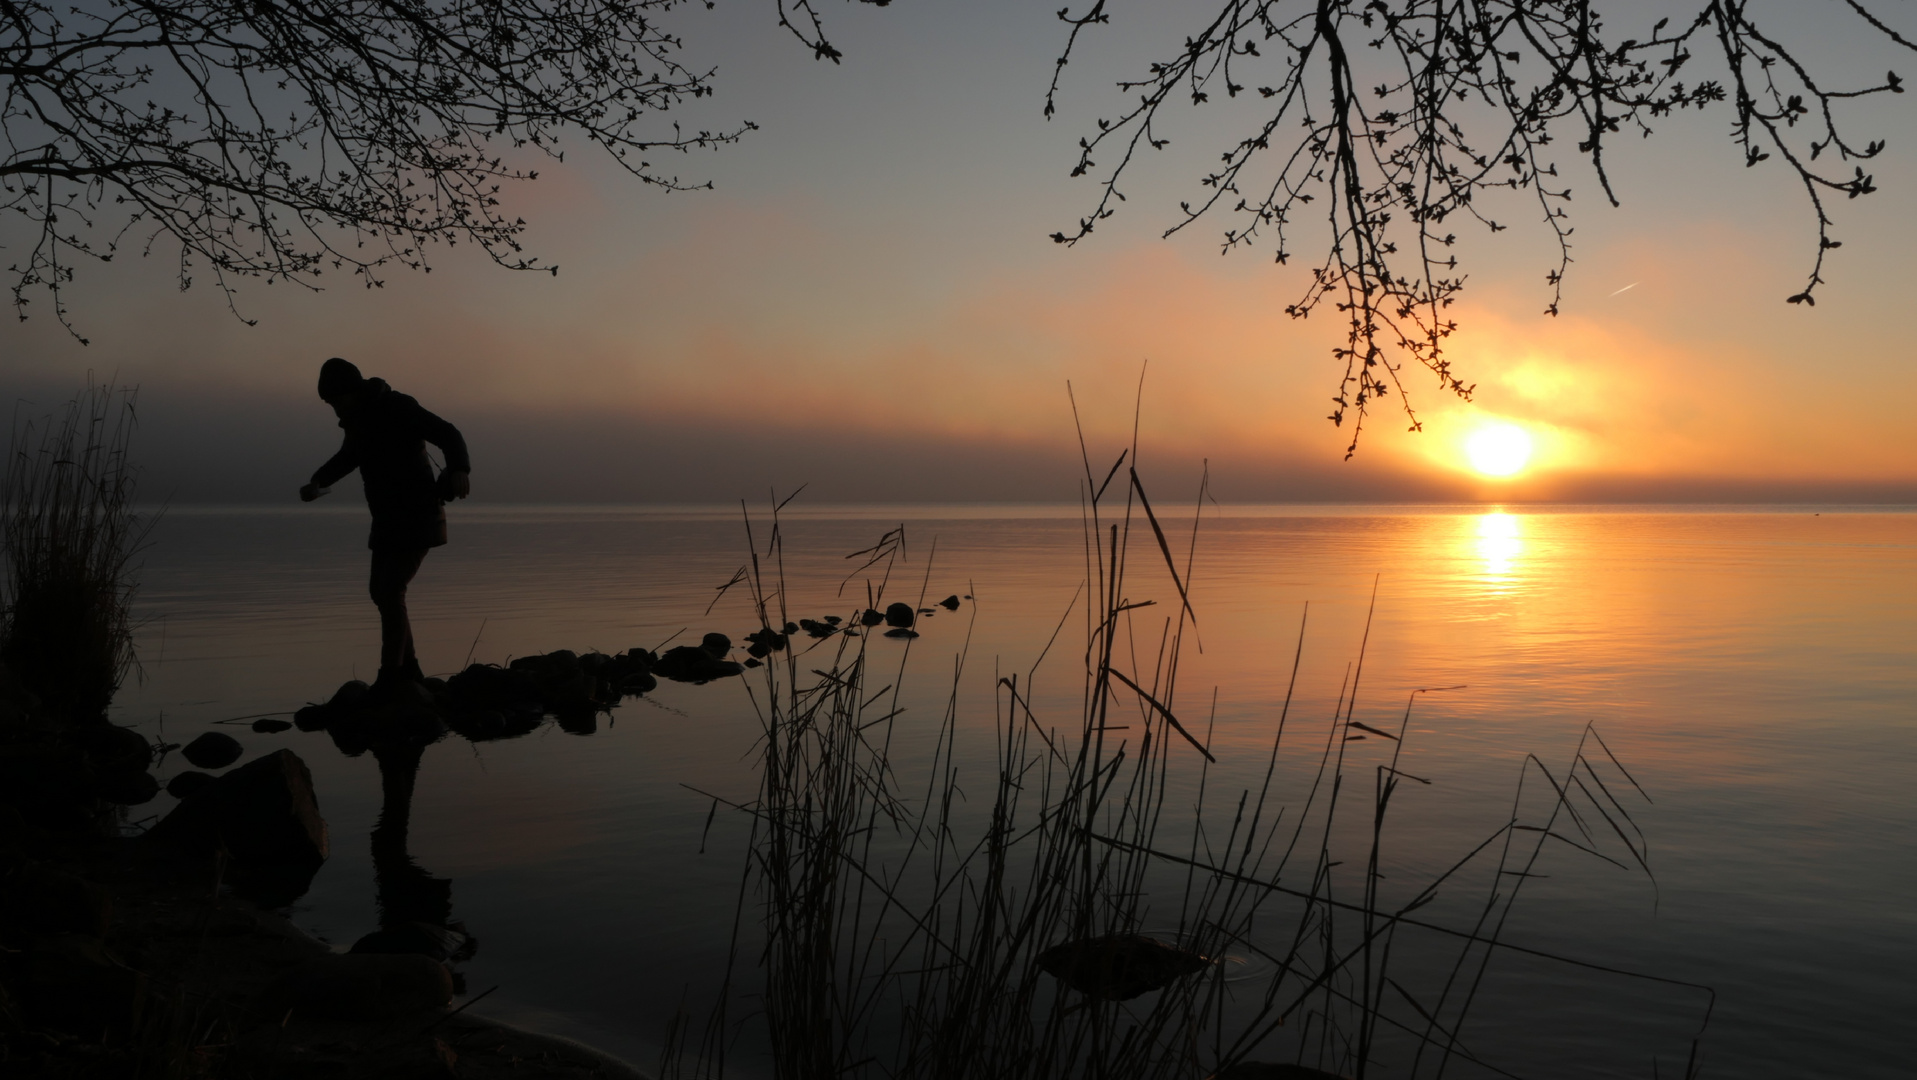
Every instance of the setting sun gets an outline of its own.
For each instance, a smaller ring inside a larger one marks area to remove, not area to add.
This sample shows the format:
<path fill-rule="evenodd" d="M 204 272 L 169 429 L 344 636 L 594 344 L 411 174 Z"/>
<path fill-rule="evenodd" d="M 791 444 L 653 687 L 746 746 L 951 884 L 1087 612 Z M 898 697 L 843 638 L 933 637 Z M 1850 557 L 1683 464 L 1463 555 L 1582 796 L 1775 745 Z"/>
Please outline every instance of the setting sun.
<path fill-rule="evenodd" d="M 1490 476 L 1510 476 L 1523 469 L 1530 459 L 1533 448 L 1531 437 L 1523 428 L 1507 423 L 1493 423 L 1480 428 L 1468 438 L 1465 449 L 1472 466 L 1480 473 Z"/>

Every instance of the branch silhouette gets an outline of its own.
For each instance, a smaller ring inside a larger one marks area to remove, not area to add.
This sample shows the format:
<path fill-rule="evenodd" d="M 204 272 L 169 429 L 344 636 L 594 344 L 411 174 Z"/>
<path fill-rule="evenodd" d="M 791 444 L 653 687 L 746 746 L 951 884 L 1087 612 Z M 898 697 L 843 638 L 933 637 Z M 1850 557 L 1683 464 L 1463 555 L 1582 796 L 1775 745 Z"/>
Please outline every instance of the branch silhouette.
<path fill-rule="evenodd" d="M 1812 306 L 1828 253 L 1836 248 L 1827 199 L 1854 199 L 1877 190 L 1863 166 L 1885 143 L 1850 139 L 1834 107 L 1849 99 L 1904 91 L 1899 75 L 1862 76 L 1849 68 L 1813 71 L 1790 44 L 1760 28 L 1747 0 L 1705 0 L 1684 23 L 1662 18 L 1637 37 L 1616 34 L 1594 0 L 1223 0 L 1177 47 L 1118 85 L 1128 105 L 1081 137 L 1073 177 L 1103 169 L 1097 201 L 1075 227 L 1051 235 L 1058 244 L 1078 244 L 1125 199 L 1120 185 L 1142 149 L 1164 150 L 1167 103 L 1201 105 L 1254 93 L 1268 104 L 1256 126 L 1244 132 L 1199 179 L 1203 197 L 1182 203 L 1167 237 L 1210 215 L 1227 215 L 1222 250 L 1269 244 L 1281 265 L 1291 260 L 1301 222 L 1316 214 L 1329 228 L 1303 294 L 1285 312 L 1301 320 L 1329 304 L 1346 324 L 1344 342 L 1333 353 L 1344 369 L 1328 420 L 1351 427 L 1350 458 L 1372 406 L 1395 389 L 1413 431 L 1421 427 L 1403 383 L 1407 362 L 1428 370 L 1442 391 L 1470 400 L 1475 386 L 1455 372 L 1443 346 L 1457 325 L 1447 314 L 1467 280 L 1455 251 L 1458 224 L 1474 223 L 1493 233 L 1509 227 L 1482 210 L 1478 197 L 1494 190 L 1522 193 L 1556 241 L 1556 258 L 1545 274 L 1548 314 L 1557 315 L 1571 258 L 1570 186 L 1560 173 L 1556 146 L 1567 139 L 1591 166 L 1605 198 L 1617 205 L 1605 153 L 1621 134 L 1650 135 L 1655 122 L 1679 111 L 1727 103 L 1734 113 L 1730 136 L 1751 167 L 1776 157 L 1795 172 L 1819 231 L 1805 286 L 1787 300 Z M 1080 14 L 1062 8 L 1056 16 L 1070 27 L 1044 107 L 1055 115 L 1061 73 L 1089 29 L 1110 24 L 1105 0 L 1095 0 Z M 1898 46 L 1917 49 L 1861 0 L 1843 0 L 1864 29 Z"/>

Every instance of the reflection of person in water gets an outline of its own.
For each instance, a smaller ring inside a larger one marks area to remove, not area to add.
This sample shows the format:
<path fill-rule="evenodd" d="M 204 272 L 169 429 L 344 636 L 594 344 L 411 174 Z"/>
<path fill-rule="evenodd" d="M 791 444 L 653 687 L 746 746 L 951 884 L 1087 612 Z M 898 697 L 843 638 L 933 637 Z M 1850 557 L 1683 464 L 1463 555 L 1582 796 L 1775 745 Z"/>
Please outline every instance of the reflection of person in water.
<path fill-rule="evenodd" d="M 459 961 L 471 957 L 475 945 L 462 924 L 452 921 L 451 881 L 433 876 L 415 862 L 407 849 L 412 797 L 424 747 L 418 743 L 377 742 L 371 748 L 380 770 L 383 800 L 380 814 L 372 834 L 372 853 L 375 872 L 380 930 L 361 938 L 352 948 L 359 953 L 419 953 L 443 961 Z"/>
<path fill-rule="evenodd" d="M 353 470 L 359 469 L 372 518 L 370 594 L 380 614 L 382 637 L 379 672 L 375 687 L 386 695 L 401 683 L 423 677 L 415 653 L 406 604 L 406 590 L 430 548 L 446 544 L 445 502 L 468 496 L 470 464 L 464 439 L 453 425 L 423 408 L 414 398 L 392 390 L 384 380 L 364 378 L 353 364 L 335 357 L 321 366 L 318 395 L 334 408 L 345 435 L 341 449 L 316 471 L 299 492 L 303 501 L 313 501 Z M 430 441 L 445 454 L 445 469 L 436 478 L 424 447 Z"/>

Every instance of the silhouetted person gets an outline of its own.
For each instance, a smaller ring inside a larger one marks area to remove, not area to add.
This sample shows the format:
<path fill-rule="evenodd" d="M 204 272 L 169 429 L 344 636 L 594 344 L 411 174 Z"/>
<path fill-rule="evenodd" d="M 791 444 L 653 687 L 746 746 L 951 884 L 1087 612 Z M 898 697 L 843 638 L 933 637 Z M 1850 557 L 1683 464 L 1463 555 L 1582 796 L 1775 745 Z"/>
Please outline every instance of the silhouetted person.
<path fill-rule="evenodd" d="M 400 681 L 421 679 L 406 606 L 406 591 L 429 549 L 447 543 L 444 503 L 468 496 L 470 464 L 464 441 L 456 427 L 423 408 L 414 398 L 394 391 L 382 378 L 365 379 L 353 364 L 335 357 L 322 365 L 318 385 L 319 396 L 334 408 L 345 435 L 341 449 L 316 471 L 299 493 L 303 501 L 313 501 L 355 468 L 360 471 L 372 522 L 368 546 L 373 551 L 369 592 L 380 613 L 382 635 L 380 667 L 375 687 L 389 693 Z M 435 478 L 424 445 L 432 442 L 445 454 L 446 468 Z"/>

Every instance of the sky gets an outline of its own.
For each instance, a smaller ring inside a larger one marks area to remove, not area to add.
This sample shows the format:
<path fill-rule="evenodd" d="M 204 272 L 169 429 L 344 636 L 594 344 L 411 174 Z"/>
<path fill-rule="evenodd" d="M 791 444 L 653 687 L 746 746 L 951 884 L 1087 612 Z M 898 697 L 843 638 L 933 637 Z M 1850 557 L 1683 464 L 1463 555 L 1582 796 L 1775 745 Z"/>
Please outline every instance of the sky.
<path fill-rule="evenodd" d="M 1083 474 L 1073 404 L 1099 473 L 1138 429 L 1141 473 L 1168 498 L 1194 494 L 1202 470 L 1220 501 L 1917 501 L 1917 350 L 1905 328 L 1917 234 L 1917 98 L 1907 94 L 1856 103 L 1851 123 L 1889 147 L 1872 166 L 1880 194 L 1833 204 L 1838 239 L 1815 308 L 1791 305 L 1815 248 L 1813 221 L 1792 176 L 1770 163 L 1749 169 L 1726 137 L 1728 108 L 1686 116 L 1614 150 L 1615 210 L 1567 150 L 1576 257 L 1560 316 L 1545 317 L 1549 242 L 1528 224 L 1464 240 L 1469 278 L 1449 355 L 1478 392 L 1468 404 L 1407 372 L 1422 432 L 1386 401 L 1348 462 L 1349 434 L 1326 421 L 1339 376 L 1331 320 L 1286 317 L 1306 281 L 1305 259 L 1275 266 L 1268 251 L 1219 254 L 1224 219 L 1161 237 L 1249 108 L 1175 111 L 1171 148 L 1142 162 L 1120 214 L 1075 248 L 1050 242 L 1096 202 L 1094 181 L 1069 177 L 1079 137 L 1122 102 L 1112 82 L 1177 41 L 1206 3 L 1122 3 L 1064 74 L 1060 114 L 1047 122 L 1041 108 L 1065 29 L 1045 2 L 919 0 L 823 6 L 844 63 L 822 63 L 778 28 L 771 0 L 725 0 L 674 14 L 692 60 L 716 66 L 718 92 L 685 118 L 698 125 L 759 124 L 740 144 L 676 161 L 679 176 L 714 188 L 673 194 L 638 185 L 583 145 L 504 197 L 553 275 L 511 273 L 462 247 L 436 252 L 430 275 L 394 270 L 377 291 L 339 280 L 320 292 L 248 282 L 234 299 L 246 326 L 206 279 L 180 292 L 167 253 L 82 268 L 68 298 L 84 347 L 44 312 L 0 329 L 0 388 L 25 416 L 59 403 L 91 374 L 140 386 L 146 493 L 178 502 L 285 502 L 338 441 L 332 415 L 312 391 L 320 360 L 343 355 L 462 427 L 473 449 L 475 498 L 519 502 L 729 502 L 799 488 L 819 502 L 1075 501 Z M 1866 38 L 1836 0 L 1752 5 L 1837 76 L 1910 65 L 1911 54 Z M 1495 477 L 1472 465 L 1471 439 L 1501 424 L 1521 430 L 1532 448 L 1523 469 Z M 1616 19 L 1651 21 L 1683 4 L 1618 3 Z"/>

